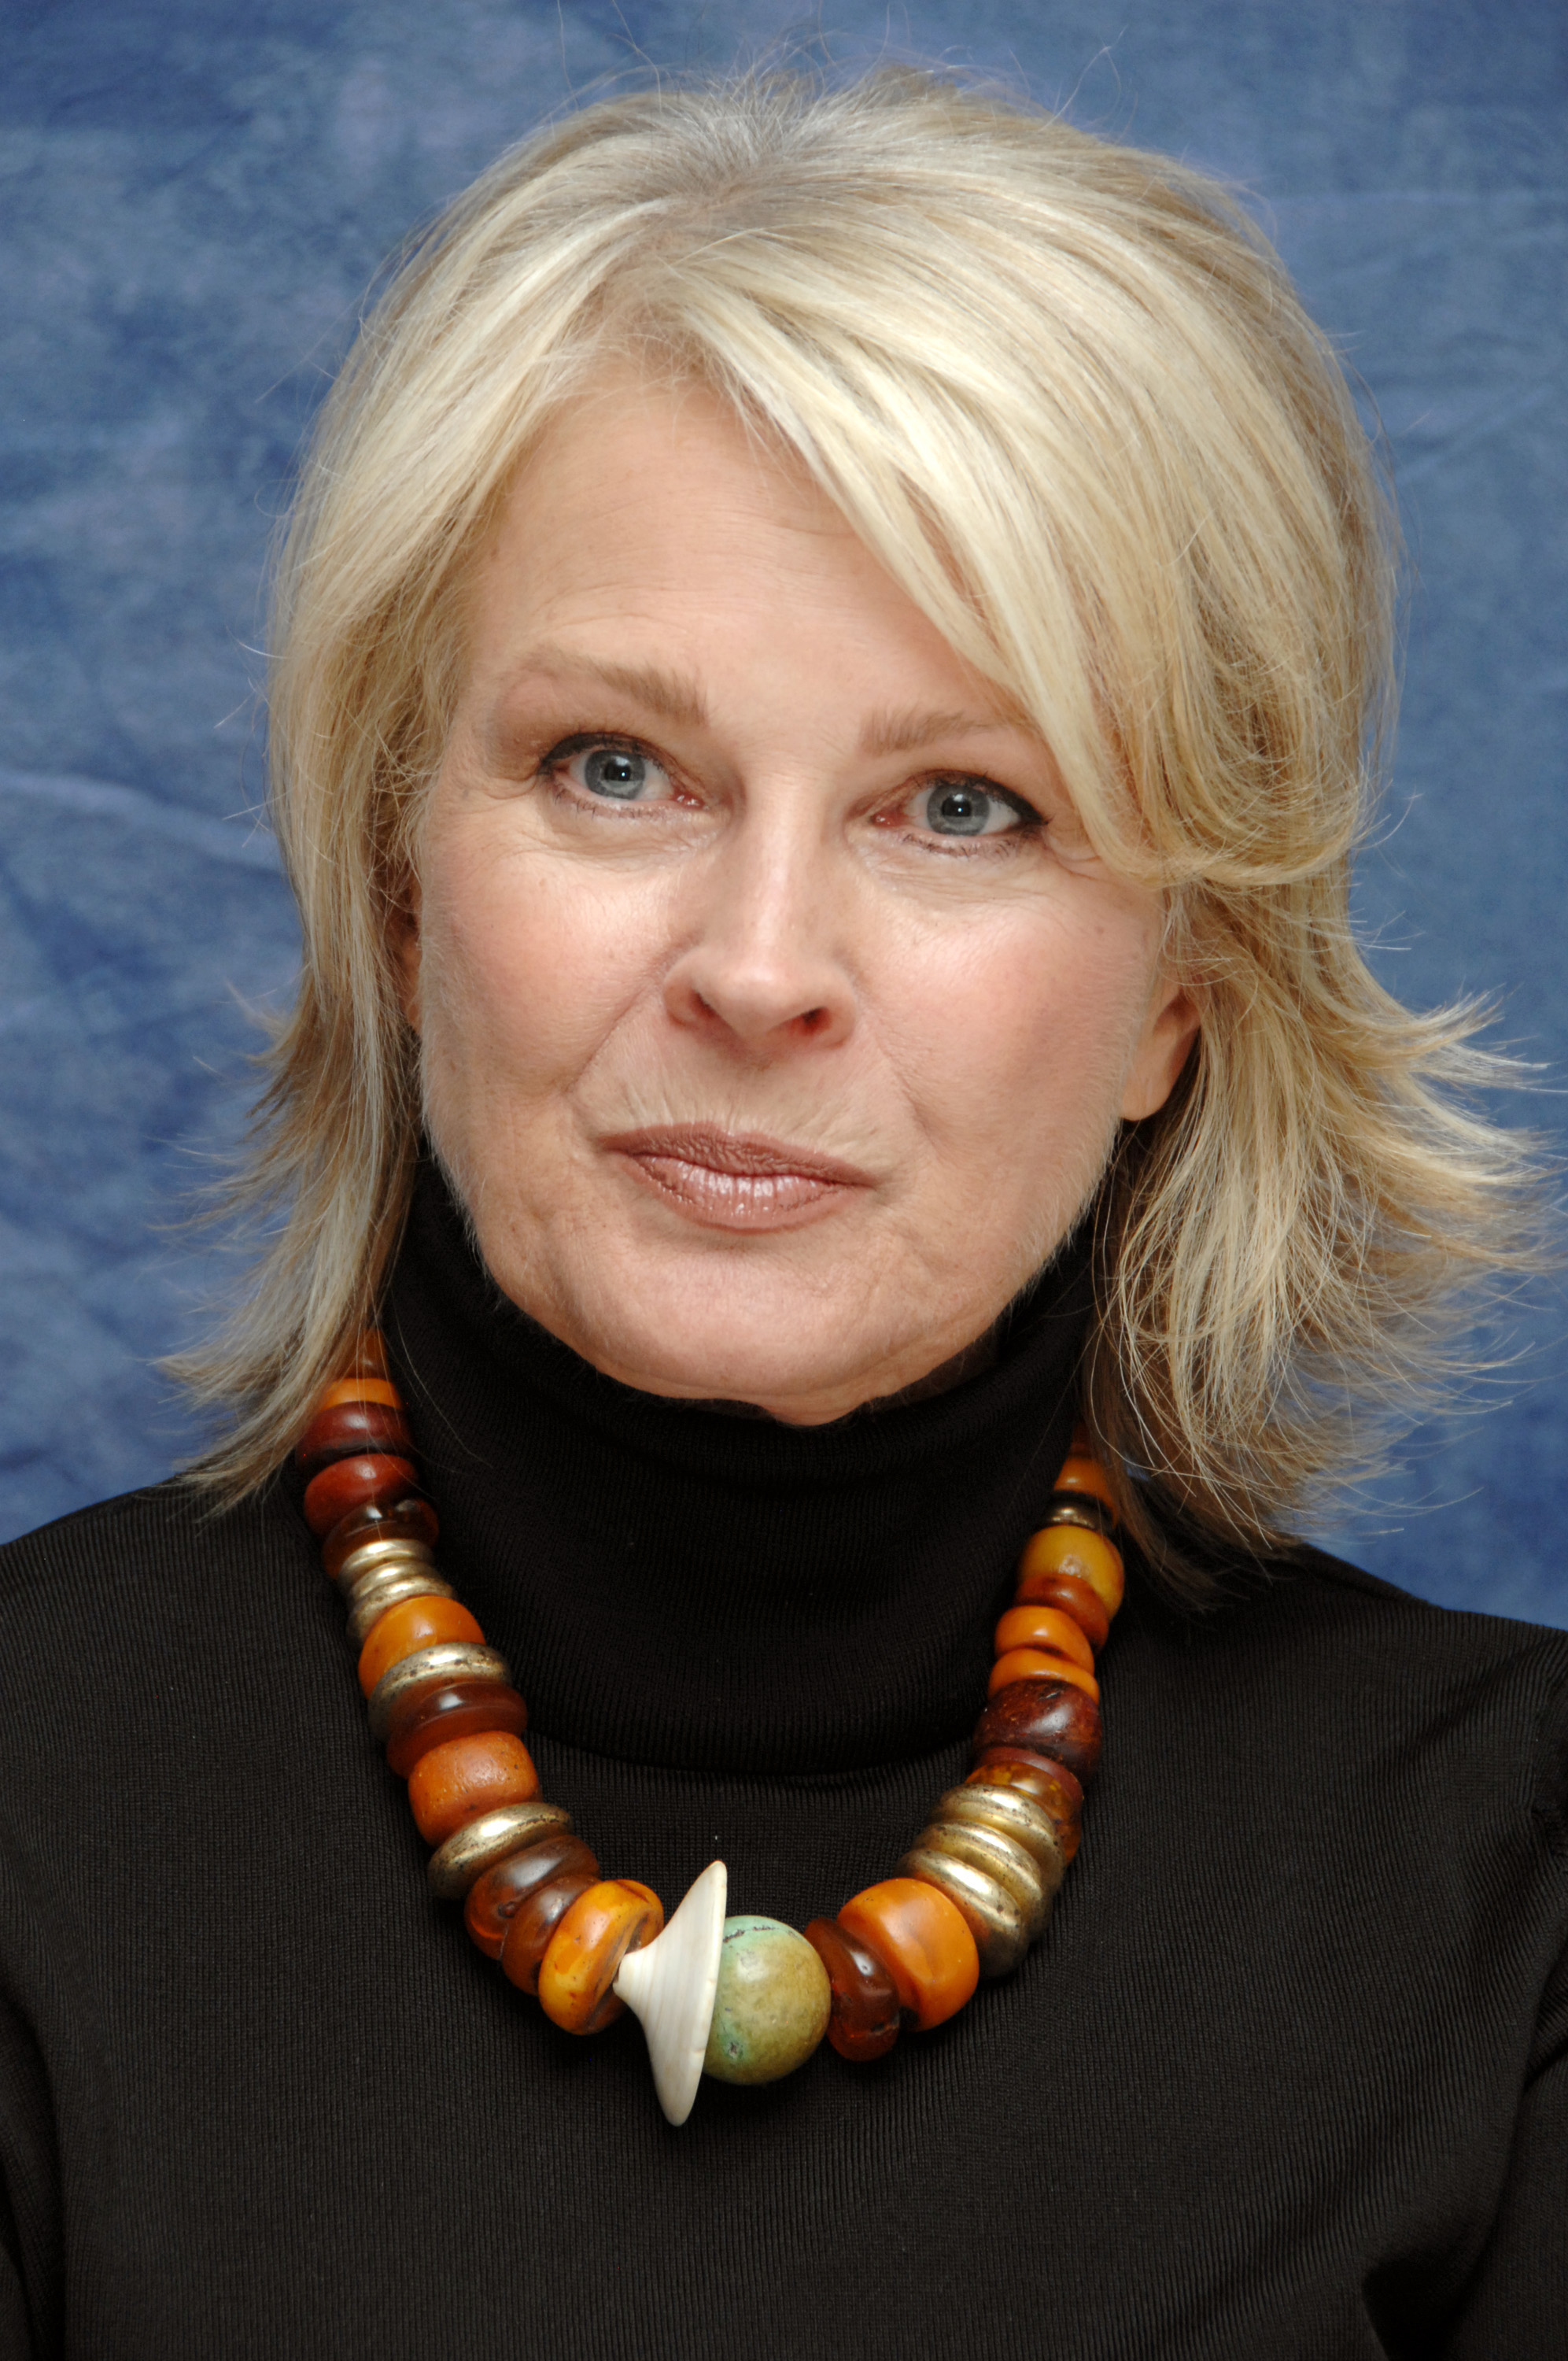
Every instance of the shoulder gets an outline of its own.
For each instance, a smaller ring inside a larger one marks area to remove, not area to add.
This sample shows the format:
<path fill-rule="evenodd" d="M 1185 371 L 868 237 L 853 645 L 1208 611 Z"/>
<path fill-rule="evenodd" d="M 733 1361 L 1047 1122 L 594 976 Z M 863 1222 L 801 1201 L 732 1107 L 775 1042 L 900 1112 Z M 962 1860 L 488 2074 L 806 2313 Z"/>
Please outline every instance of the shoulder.
<path fill-rule="evenodd" d="M 1314 1548 L 1301 1547 L 1287 1561 L 1231 1579 L 1223 1603 L 1206 1612 L 1180 1615 L 1163 1609 L 1140 1585 L 1135 1612 L 1151 1660 L 1198 1686 L 1209 1714 L 1241 1744 L 1289 1756 L 1331 1777 L 1344 1771 L 1380 1798 L 1447 1795 L 1444 1812 L 1523 1818 L 1568 1863 L 1568 1633 L 1502 1618 L 1437 1607 Z"/>
<path fill-rule="evenodd" d="M 89 1680 L 151 1661 L 167 1664 L 194 1638 L 209 1650 L 243 1642 L 243 1633 L 263 1601 L 288 1596 L 297 1602 L 324 1589 L 302 1516 L 280 1487 L 223 1510 L 181 1478 L 90 1506 L 0 1547 L 0 1599 L 7 1642 L 0 1677 L 12 1693 L 53 1665 L 55 1678 L 74 1671 Z"/>

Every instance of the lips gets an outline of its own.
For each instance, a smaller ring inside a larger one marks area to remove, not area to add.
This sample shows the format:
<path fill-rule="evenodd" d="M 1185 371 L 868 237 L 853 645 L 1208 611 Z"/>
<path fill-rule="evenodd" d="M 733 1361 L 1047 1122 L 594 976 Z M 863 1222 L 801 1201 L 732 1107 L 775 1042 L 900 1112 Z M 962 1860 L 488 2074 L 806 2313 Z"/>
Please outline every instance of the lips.
<path fill-rule="evenodd" d="M 844 1202 L 849 1193 L 872 1186 L 872 1176 L 842 1160 L 771 1137 L 698 1125 L 651 1126 L 605 1138 L 600 1147 L 623 1160 L 640 1180 L 672 1205 L 706 1224 L 747 1232 L 793 1226 Z"/>

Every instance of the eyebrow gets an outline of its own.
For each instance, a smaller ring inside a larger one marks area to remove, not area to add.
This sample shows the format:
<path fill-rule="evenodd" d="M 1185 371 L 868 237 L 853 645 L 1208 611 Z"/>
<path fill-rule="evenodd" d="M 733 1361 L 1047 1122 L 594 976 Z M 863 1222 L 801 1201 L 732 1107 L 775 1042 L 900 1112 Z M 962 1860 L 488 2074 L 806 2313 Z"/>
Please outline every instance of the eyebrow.
<path fill-rule="evenodd" d="M 694 675 L 652 664 L 627 664 L 578 653 L 548 643 L 525 653 L 516 667 L 513 687 L 532 675 L 570 682 L 587 682 L 627 697 L 661 719 L 685 728 L 704 729 L 709 720 L 706 702 Z M 1027 722 L 1004 713 L 978 713 L 959 709 L 886 709 L 872 716 L 861 733 L 861 752 L 871 757 L 914 752 L 955 736 L 992 735 L 1027 730 Z"/>
<path fill-rule="evenodd" d="M 884 712 L 872 717 L 861 735 L 861 752 L 873 756 L 916 752 L 948 738 L 981 734 L 996 735 L 1020 726 L 1003 716 L 977 714 L 960 710 L 908 710 Z"/>
<path fill-rule="evenodd" d="M 519 663 L 509 694 L 514 693 L 517 683 L 531 675 L 542 675 L 567 682 L 587 682 L 622 695 L 667 721 L 685 728 L 701 728 L 707 724 L 707 711 L 700 691 L 693 676 L 653 664 L 624 664 L 547 645 L 527 652 Z"/>

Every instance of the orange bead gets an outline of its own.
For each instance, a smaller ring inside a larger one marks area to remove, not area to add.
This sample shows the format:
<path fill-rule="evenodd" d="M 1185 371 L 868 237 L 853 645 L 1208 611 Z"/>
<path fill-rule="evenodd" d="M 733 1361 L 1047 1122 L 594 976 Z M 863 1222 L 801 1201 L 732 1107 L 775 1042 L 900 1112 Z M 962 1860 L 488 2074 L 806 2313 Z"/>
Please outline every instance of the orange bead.
<path fill-rule="evenodd" d="M 988 1697 L 994 1697 L 1000 1691 L 1016 1682 L 1040 1677 L 1072 1683 L 1098 1703 L 1101 1692 L 1096 1678 L 1063 1655 L 1025 1646 L 1014 1648 L 996 1659 L 988 1685 Z"/>
<path fill-rule="evenodd" d="M 531 1800 L 538 1794 L 540 1783 L 533 1763 L 521 1741 L 510 1733 L 493 1731 L 451 1740 L 433 1749 L 417 1763 L 409 1777 L 409 1798 L 421 1835 L 434 1847 L 482 1812 Z"/>
<path fill-rule="evenodd" d="M 485 1634 L 471 1613 L 456 1599 L 419 1596 L 389 1608 L 370 1628 L 358 1659 L 358 1677 L 363 1693 L 368 1697 L 389 1667 L 405 1657 L 438 1642 L 462 1641 L 482 1645 Z"/>
<path fill-rule="evenodd" d="M 938 1889 L 914 1878 L 895 1877 L 869 1887 L 852 1898 L 838 1914 L 839 1925 L 874 1953 L 892 1976 L 901 2006 L 911 2014 L 921 2029 L 930 2029 L 956 2014 L 971 1998 L 979 1981 L 979 1959 L 974 1938 L 958 1906 Z"/>
<path fill-rule="evenodd" d="M 1077 1576 L 1037 1568 L 1020 1576 L 1015 1592 L 1016 1604 L 1050 1605 L 1071 1616 L 1094 1649 L 1102 1648 L 1109 1635 L 1110 1619 L 1102 1600 L 1086 1582 Z"/>
<path fill-rule="evenodd" d="M 1015 1606 L 1003 1616 L 996 1628 L 994 1645 L 999 1656 L 1019 1648 L 1042 1648 L 1065 1657 L 1092 1675 L 1094 1668 L 1094 1653 L 1079 1624 L 1062 1610 L 1043 1605 L 1023 1604 Z"/>
<path fill-rule="evenodd" d="M 1036 1533 L 1025 1545 L 1019 1566 L 1020 1583 L 1036 1572 L 1068 1574 L 1089 1584 L 1111 1617 L 1114 1616 L 1121 1604 L 1125 1585 L 1121 1554 L 1108 1538 L 1073 1526 L 1052 1526 Z"/>
<path fill-rule="evenodd" d="M 1114 1513 L 1118 1504 L 1107 1473 L 1095 1458 L 1074 1454 L 1065 1460 L 1055 1480 L 1054 1489 L 1096 1498 Z"/>
<path fill-rule="evenodd" d="M 402 1408 L 401 1398 L 396 1388 L 382 1377 L 352 1377 L 334 1382 L 324 1389 L 315 1406 L 313 1416 L 343 1403 L 372 1402 L 396 1409 Z"/>
<path fill-rule="evenodd" d="M 565 2030 L 584 2035 L 601 2029 L 621 2013 L 623 2004 L 612 1993 L 613 1981 L 627 1952 L 650 1943 L 663 1927 L 663 1910 L 657 1895 L 636 1881 L 605 1880 L 581 1893 L 559 1922 L 544 1953 L 538 1975 L 538 1997 L 548 2016 Z"/>

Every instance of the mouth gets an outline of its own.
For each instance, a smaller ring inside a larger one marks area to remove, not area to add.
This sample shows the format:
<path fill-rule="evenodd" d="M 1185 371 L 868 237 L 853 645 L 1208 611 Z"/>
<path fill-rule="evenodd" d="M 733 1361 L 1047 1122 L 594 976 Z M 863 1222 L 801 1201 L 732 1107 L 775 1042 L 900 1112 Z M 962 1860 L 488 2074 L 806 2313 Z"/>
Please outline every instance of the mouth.
<path fill-rule="evenodd" d="M 844 1161 L 762 1134 L 728 1132 L 713 1126 L 655 1126 L 605 1137 L 598 1144 L 664 1202 L 707 1226 L 751 1232 L 796 1226 L 847 1202 L 851 1192 L 873 1186 L 873 1176 Z"/>

